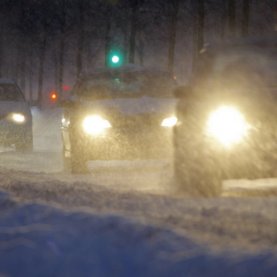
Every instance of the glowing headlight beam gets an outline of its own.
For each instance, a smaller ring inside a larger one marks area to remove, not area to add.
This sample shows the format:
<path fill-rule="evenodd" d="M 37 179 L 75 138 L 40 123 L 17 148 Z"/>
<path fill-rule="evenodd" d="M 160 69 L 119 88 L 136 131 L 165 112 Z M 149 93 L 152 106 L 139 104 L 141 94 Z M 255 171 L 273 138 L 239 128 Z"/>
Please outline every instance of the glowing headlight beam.
<path fill-rule="evenodd" d="M 98 135 L 105 131 L 105 129 L 110 128 L 111 126 L 110 122 L 108 120 L 104 119 L 100 116 L 96 115 L 93 115 L 85 117 L 82 123 L 83 130 L 88 134 L 93 135 Z"/>
<path fill-rule="evenodd" d="M 167 127 L 169 128 L 175 126 L 177 122 L 177 118 L 174 116 L 170 116 L 172 117 L 168 117 L 164 119 L 163 120 L 161 124 L 162 127 Z"/>
<path fill-rule="evenodd" d="M 10 117 L 12 121 L 14 121 L 16 123 L 20 124 L 25 122 L 26 120 L 25 116 L 23 114 L 19 113 L 12 113 Z"/>
<path fill-rule="evenodd" d="M 234 107 L 228 106 L 222 106 L 210 114 L 207 124 L 207 134 L 215 139 L 222 144 L 227 147 L 240 142 L 244 139 L 250 129 L 250 125 L 246 121 L 243 115 L 239 110 Z"/>

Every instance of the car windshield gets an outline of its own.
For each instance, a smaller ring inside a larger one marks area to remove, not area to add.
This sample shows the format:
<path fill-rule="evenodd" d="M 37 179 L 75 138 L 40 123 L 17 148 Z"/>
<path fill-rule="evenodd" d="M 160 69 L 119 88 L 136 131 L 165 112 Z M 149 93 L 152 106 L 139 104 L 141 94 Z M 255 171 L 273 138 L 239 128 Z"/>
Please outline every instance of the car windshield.
<path fill-rule="evenodd" d="M 123 74 L 111 76 L 104 76 L 97 78 L 92 78 L 85 81 L 80 87 L 77 92 L 81 97 L 92 98 L 100 98 L 123 97 L 137 97 L 141 96 L 162 97 L 172 97 L 173 89 L 175 85 L 175 80 L 164 74 Z"/>
<path fill-rule="evenodd" d="M 12 84 L 0 84 L 0 101 L 23 101 L 24 99 L 22 95 L 16 86 Z"/>

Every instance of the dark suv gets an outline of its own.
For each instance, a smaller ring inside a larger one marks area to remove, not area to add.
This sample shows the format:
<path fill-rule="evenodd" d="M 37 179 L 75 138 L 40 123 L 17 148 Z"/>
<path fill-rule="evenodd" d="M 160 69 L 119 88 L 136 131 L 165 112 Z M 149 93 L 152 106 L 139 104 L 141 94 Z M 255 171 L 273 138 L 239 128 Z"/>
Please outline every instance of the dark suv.
<path fill-rule="evenodd" d="M 65 168 L 73 173 L 82 173 L 87 171 L 87 161 L 92 160 L 154 158 L 167 158 L 172 152 L 172 127 L 176 124 L 175 109 L 176 100 L 172 92 L 175 87 L 175 80 L 166 72 L 133 66 L 125 66 L 114 69 L 105 69 L 96 71 L 79 79 L 73 89 L 70 99 L 65 103 L 64 116 L 62 120 L 63 152 L 65 164 Z"/>
<path fill-rule="evenodd" d="M 191 194 L 208 196 L 219 195 L 221 191 L 221 181 L 225 179 L 275 177 L 277 172 L 277 111 L 276 107 L 277 101 L 277 37 L 271 38 L 242 40 L 208 49 L 201 54 L 197 62 L 194 74 L 189 86 L 176 88 L 175 95 L 179 100 L 177 106 L 177 114 L 178 122 L 174 129 L 175 162 L 174 160 L 176 181 L 179 189 Z"/>

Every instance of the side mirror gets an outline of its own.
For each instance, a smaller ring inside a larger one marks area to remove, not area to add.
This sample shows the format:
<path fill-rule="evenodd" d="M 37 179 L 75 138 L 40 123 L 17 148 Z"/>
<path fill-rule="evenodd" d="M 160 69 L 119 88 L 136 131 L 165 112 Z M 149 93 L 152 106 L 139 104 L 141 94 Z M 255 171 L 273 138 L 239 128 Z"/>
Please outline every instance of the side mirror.
<path fill-rule="evenodd" d="M 192 95 L 192 88 L 189 86 L 181 86 L 177 87 L 174 91 L 174 96 L 179 99 L 180 98 L 184 98 L 193 96 Z"/>

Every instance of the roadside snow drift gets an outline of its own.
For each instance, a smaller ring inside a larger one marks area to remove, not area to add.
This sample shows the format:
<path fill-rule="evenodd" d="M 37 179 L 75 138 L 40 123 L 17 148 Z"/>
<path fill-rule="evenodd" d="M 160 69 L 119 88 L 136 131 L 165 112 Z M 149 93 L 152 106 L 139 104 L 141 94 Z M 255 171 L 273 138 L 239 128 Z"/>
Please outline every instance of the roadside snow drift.
<path fill-rule="evenodd" d="M 257 254 L 246 254 L 230 252 L 213 252 L 206 247 L 195 243 L 184 236 L 180 236 L 170 230 L 137 223 L 118 216 L 106 215 L 98 215 L 86 212 L 70 212 L 44 205 L 36 204 L 20 204 L 16 202 L 7 194 L 2 192 L 0 196 L 0 273 L 4 276 L 135 276 L 268 276 L 277 276 L 277 255 L 268 251 Z"/>

